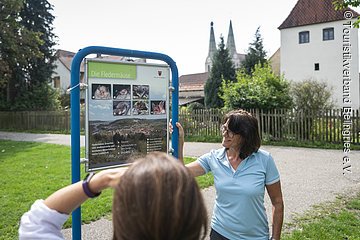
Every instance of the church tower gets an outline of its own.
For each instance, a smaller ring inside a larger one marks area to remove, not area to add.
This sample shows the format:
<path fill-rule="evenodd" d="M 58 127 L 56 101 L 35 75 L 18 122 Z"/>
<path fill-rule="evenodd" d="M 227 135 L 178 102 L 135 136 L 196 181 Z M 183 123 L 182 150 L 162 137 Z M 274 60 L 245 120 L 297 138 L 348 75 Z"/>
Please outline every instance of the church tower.
<path fill-rule="evenodd" d="M 228 34 L 227 42 L 226 46 L 229 52 L 230 57 L 233 58 L 234 55 L 237 54 L 235 42 L 234 37 L 232 25 L 232 21 L 230 19 L 230 22 Z"/>
<path fill-rule="evenodd" d="M 213 26 L 213 22 L 211 22 L 210 37 L 209 46 L 209 50 L 208 55 L 206 59 L 205 66 L 205 72 L 210 72 L 212 65 L 212 60 L 213 56 L 217 50 L 215 39 L 215 36 Z"/>
<path fill-rule="evenodd" d="M 233 31 L 232 25 L 232 21 L 230 20 L 228 35 L 226 47 L 228 49 L 230 58 L 231 58 L 234 64 L 235 69 L 239 68 L 241 63 L 241 61 L 239 55 L 236 50 L 236 48 Z"/>
<path fill-rule="evenodd" d="M 229 30 L 228 35 L 226 47 L 228 49 L 230 58 L 231 58 L 235 68 L 236 69 L 240 68 L 241 64 L 241 63 L 245 58 L 245 54 L 241 54 L 237 53 L 236 48 L 233 30 L 232 25 L 232 21 L 230 20 Z M 211 71 L 212 63 L 212 59 L 214 55 L 217 50 L 215 39 L 213 26 L 213 22 L 211 22 L 210 37 L 209 46 L 209 50 L 208 55 L 206 59 L 205 66 L 205 72 L 209 72 Z"/>

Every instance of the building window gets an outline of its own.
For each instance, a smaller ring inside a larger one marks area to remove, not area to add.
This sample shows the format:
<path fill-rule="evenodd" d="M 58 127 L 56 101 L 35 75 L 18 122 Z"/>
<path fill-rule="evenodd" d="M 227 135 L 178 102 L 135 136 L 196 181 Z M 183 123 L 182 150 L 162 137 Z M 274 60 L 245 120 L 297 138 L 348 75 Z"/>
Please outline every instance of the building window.
<path fill-rule="evenodd" d="M 309 31 L 302 31 L 304 32 L 299 32 L 299 44 L 308 43 L 309 43 L 310 35 Z"/>
<path fill-rule="evenodd" d="M 319 63 L 315 63 L 314 65 L 315 71 L 319 71 Z"/>
<path fill-rule="evenodd" d="M 53 84 L 54 88 L 60 88 L 60 76 L 57 76 L 53 78 Z"/>
<path fill-rule="evenodd" d="M 323 41 L 332 40 L 334 40 L 334 28 L 327 28 L 323 29 Z"/>

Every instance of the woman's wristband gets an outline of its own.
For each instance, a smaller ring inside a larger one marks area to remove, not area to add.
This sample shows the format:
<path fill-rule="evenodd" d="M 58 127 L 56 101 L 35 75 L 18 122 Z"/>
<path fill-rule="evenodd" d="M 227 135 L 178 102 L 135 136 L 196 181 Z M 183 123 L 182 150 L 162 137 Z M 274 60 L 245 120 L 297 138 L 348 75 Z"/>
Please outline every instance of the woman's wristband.
<path fill-rule="evenodd" d="M 90 198 L 94 198 L 100 195 L 101 193 L 102 192 L 94 193 L 92 192 L 89 187 L 89 183 L 92 178 L 95 174 L 96 173 L 92 172 L 88 174 L 84 179 L 82 183 L 82 187 L 85 194 Z"/>

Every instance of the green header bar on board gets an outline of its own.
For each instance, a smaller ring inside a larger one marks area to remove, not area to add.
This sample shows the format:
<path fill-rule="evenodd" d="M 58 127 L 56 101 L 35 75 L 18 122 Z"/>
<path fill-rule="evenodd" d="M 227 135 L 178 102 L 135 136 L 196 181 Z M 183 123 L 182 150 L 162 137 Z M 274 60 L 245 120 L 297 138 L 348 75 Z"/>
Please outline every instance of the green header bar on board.
<path fill-rule="evenodd" d="M 117 79 L 136 79 L 136 65 L 129 64 L 113 63 L 103 62 L 89 61 L 88 64 L 88 77 L 91 78 L 98 78 Z"/>

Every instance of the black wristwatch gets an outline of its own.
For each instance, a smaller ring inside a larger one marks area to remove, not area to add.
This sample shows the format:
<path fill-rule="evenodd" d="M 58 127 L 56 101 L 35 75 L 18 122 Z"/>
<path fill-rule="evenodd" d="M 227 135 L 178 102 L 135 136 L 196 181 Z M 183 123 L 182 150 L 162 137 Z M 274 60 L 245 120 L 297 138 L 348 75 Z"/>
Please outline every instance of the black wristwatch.
<path fill-rule="evenodd" d="M 92 192 L 89 187 L 89 183 L 92 178 L 95 174 L 95 172 L 92 172 L 88 174 L 87 175 L 84 179 L 82 183 L 83 190 L 86 195 L 90 198 L 94 198 L 100 195 L 101 193 L 102 192 L 94 193 Z"/>

